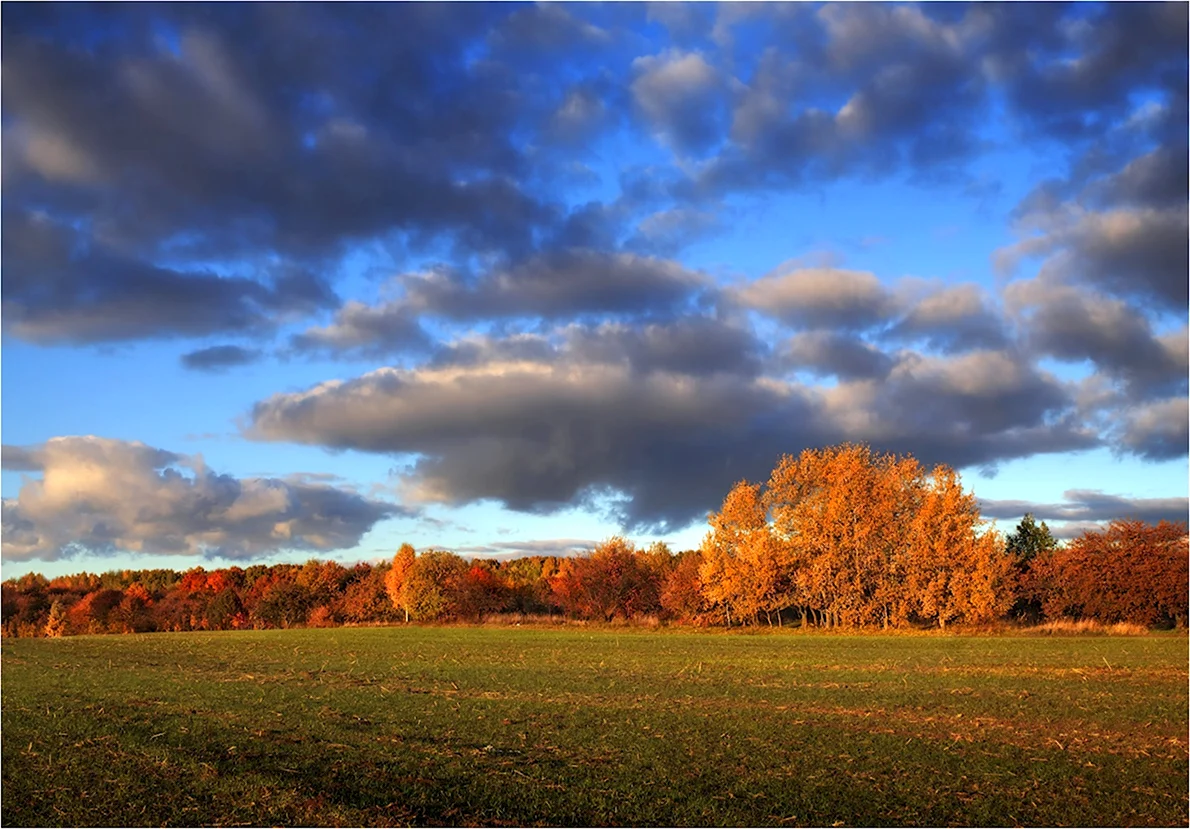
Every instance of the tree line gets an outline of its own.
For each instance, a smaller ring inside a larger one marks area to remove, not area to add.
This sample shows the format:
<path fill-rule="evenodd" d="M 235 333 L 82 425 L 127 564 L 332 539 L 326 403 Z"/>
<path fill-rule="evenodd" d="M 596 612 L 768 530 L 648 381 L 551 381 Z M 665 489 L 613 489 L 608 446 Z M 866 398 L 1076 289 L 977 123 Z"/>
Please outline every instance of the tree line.
<path fill-rule="evenodd" d="M 619 536 L 601 543 L 589 555 L 468 561 L 451 552 L 401 546 L 391 561 L 347 567 L 334 561 L 177 571 L 165 569 L 70 575 L 49 580 L 35 573 L 3 582 L 1 628 L 4 636 L 26 636 L 435 622 L 548 616 L 600 621 L 643 620 L 699 625 L 891 628 L 986 624 L 1008 619 L 1030 622 L 1068 618 L 1173 627 L 1187 624 L 1190 551 L 1186 523 L 1117 521 L 1062 545 L 1028 514 L 1006 539 L 982 521 L 974 495 L 963 489 L 957 472 L 943 465 L 927 470 L 911 457 L 875 453 L 868 446 L 847 444 L 782 458 L 766 482 L 738 482 L 709 520 L 709 530 L 700 548 L 674 554 L 663 542 L 641 547 Z"/>

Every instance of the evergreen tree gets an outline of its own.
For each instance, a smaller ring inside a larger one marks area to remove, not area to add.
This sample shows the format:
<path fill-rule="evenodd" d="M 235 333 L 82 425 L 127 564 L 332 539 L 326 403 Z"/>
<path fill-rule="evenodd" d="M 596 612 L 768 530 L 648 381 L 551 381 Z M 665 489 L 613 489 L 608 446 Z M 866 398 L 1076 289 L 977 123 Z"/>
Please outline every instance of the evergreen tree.
<path fill-rule="evenodd" d="M 1007 550 L 1020 571 L 1027 570 L 1030 563 L 1038 554 L 1056 549 L 1058 545 L 1045 522 L 1037 524 L 1032 513 L 1026 513 L 1013 534 L 1007 537 Z"/>

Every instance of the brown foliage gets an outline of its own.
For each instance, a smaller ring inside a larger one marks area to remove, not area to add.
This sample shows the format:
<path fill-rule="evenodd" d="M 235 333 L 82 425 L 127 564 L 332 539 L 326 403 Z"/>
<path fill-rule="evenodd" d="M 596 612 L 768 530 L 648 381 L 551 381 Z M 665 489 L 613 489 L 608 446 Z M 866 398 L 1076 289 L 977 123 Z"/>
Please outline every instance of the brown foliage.
<path fill-rule="evenodd" d="M 1190 571 L 1186 523 L 1161 522 L 1153 526 L 1137 520 L 1116 520 L 1103 531 L 1088 531 L 1065 546 L 1041 555 L 1034 559 L 1026 581 L 1026 590 L 1030 596 L 1040 601 L 1045 616 L 1051 620 L 1064 617 L 1094 619 L 1102 623 L 1133 622 L 1150 626 L 1169 623 L 1186 624 Z"/>

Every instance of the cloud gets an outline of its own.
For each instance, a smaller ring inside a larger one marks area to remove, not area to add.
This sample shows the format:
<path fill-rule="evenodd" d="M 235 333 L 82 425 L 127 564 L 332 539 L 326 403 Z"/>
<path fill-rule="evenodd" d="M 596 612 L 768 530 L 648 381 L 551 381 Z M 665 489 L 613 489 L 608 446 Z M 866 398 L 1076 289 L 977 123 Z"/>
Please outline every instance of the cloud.
<path fill-rule="evenodd" d="M 2 303 L 5 325 L 14 336 L 34 342 L 80 344 L 161 337 L 200 336 L 215 333 L 257 333 L 270 329 L 288 313 L 305 313 L 339 303 L 335 293 L 310 273 L 290 268 L 277 270 L 268 281 L 219 275 L 208 270 L 182 271 L 157 266 L 128 257 L 47 216 L 14 208 L 3 210 L 3 233 L 5 240 L 5 283 Z"/>
<path fill-rule="evenodd" d="M 2 455 L 0 461 L 4 470 L 15 471 L 40 471 L 44 468 L 41 452 L 35 448 L 5 445 L 2 449 Z"/>
<path fill-rule="evenodd" d="M 705 152 L 722 139 L 721 123 L 726 116 L 725 81 L 719 72 L 699 53 L 670 51 L 660 55 L 637 58 L 633 64 L 635 75 L 631 88 L 633 99 L 647 125 L 678 153 L 687 154 Z"/>
<path fill-rule="evenodd" d="M 526 193 L 527 157 L 510 135 L 515 125 L 538 118 L 548 104 L 518 97 L 517 80 L 489 62 L 471 62 L 470 51 L 502 12 L 494 9 L 364 8 L 332 10 L 313 6 L 285 10 L 118 9 L 104 16 L 105 49 L 89 49 L 90 13 L 55 18 L 30 12 L 6 19 L 4 38 L 6 320 L 15 336 L 41 342 L 80 342 L 240 330 L 257 326 L 264 312 L 291 310 L 291 289 L 213 274 L 212 261 L 242 266 L 270 260 L 318 267 L 337 260 L 353 242 L 394 240 L 417 246 L 445 240 L 465 250 L 523 254 L 533 247 L 534 227 L 558 221 L 558 208 Z M 58 229 L 53 261 L 30 260 L 15 246 L 35 213 Z M 329 307 L 319 300 L 307 312 Z"/>
<path fill-rule="evenodd" d="M 1190 445 L 1190 403 L 1185 396 L 1181 396 L 1125 408 L 1119 423 L 1120 443 L 1123 449 L 1145 459 L 1158 461 L 1184 457 Z"/>
<path fill-rule="evenodd" d="M 561 557 L 579 555 L 588 552 L 598 545 L 599 541 L 582 539 L 562 538 L 558 539 L 512 540 L 490 544 L 455 547 L 454 551 L 464 556 L 487 559 L 510 559 L 528 556 L 557 556 Z"/>
<path fill-rule="evenodd" d="M 1157 498 L 1133 498 L 1107 494 L 1099 490 L 1071 489 L 1063 493 L 1064 503 L 1041 503 L 1017 500 L 980 499 L 980 509 L 984 517 L 1000 519 L 1014 519 L 1023 517 L 1027 513 L 1032 513 L 1036 519 L 1048 521 L 1105 522 L 1117 519 L 1134 519 L 1152 523 L 1160 521 L 1186 521 L 1190 508 L 1190 500 L 1183 497 Z"/>
<path fill-rule="evenodd" d="M 735 291 L 734 296 L 740 304 L 796 327 L 820 329 L 862 330 L 886 323 L 896 311 L 897 305 L 893 297 L 872 272 L 825 268 L 798 268 L 767 275 Z"/>
<path fill-rule="evenodd" d="M 204 371 L 219 371 L 233 367 L 250 364 L 259 360 L 263 356 L 260 351 L 233 345 L 218 345 L 185 354 L 180 358 L 183 366 L 189 369 Z"/>
<path fill-rule="evenodd" d="M 364 356 L 375 356 L 428 350 L 430 342 L 429 336 L 421 325 L 414 310 L 406 305 L 398 302 L 386 303 L 379 306 L 369 306 L 356 301 L 350 301 L 337 311 L 333 322 L 329 326 L 311 328 L 292 338 L 292 346 L 299 351 L 323 351 L 338 354 L 358 354 Z"/>
<path fill-rule="evenodd" d="M 1044 354 L 1068 361 L 1091 360 L 1099 371 L 1123 383 L 1131 400 L 1148 398 L 1185 390 L 1188 372 L 1186 330 L 1161 336 L 1155 334 L 1149 321 L 1141 311 L 1126 302 L 1098 293 L 1039 279 L 1011 283 L 1005 290 L 1006 300 L 1020 318 L 1031 354 Z"/>
<path fill-rule="evenodd" d="M 996 260 L 1002 270 L 1013 271 L 1023 257 L 1043 257 L 1040 275 L 1049 281 L 1081 283 L 1121 298 L 1157 303 L 1172 311 L 1184 310 L 1190 302 L 1187 278 L 1185 241 L 1190 232 L 1185 207 L 1159 210 L 1151 208 L 1122 208 L 1096 212 L 1067 204 L 1050 209 L 1027 212 L 1021 222 L 1025 228 L 1036 227 L 1038 232 L 996 253 Z"/>
<path fill-rule="evenodd" d="M 922 340 L 932 349 L 950 353 L 973 350 L 1004 348 L 1009 342 L 1009 336 L 1001 316 L 990 303 L 987 296 L 974 284 L 963 284 L 936 291 L 920 299 L 888 332 L 889 337 L 906 341 Z"/>
<path fill-rule="evenodd" d="M 847 440 L 869 441 L 884 450 L 912 452 L 923 461 L 965 466 L 1099 445 L 1100 438 L 1074 420 L 1071 397 L 1060 383 L 1004 352 L 979 352 L 946 359 L 902 354 L 884 383 L 857 380 L 820 390 L 756 372 L 764 352 L 729 324 L 704 321 L 652 325 L 642 331 L 620 325 L 562 328 L 554 338 L 539 336 L 471 341 L 442 352 L 429 366 L 413 369 L 384 368 L 347 381 L 330 381 L 299 392 L 274 395 L 254 405 L 246 433 L 252 439 L 292 442 L 386 454 L 414 454 L 418 459 L 403 477 L 403 492 L 414 501 L 459 505 L 491 499 L 517 511 L 548 513 L 580 505 L 607 512 L 625 527 L 668 531 L 702 519 L 736 479 L 765 477 L 780 454 Z M 735 356 L 707 365 L 697 349 L 729 355 L 733 347 L 713 345 L 715 336 L 734 343 Z"/>
<path fill-rule="evenodd" d="M 857 337 L 825 331 L 803 332 L 792 338 L 780 356 L 783 364 L 795 369 L 807 370 L 819 376 L 834 376 L 844 380 L 865 379 L 882 379 L 887 377 L 895 364 L 895 359 Z"/>
<path fill-rule="evenodd" d="M 406 275 L 400 279 L 406 294 L 405 304 L 409 309 L 459 320 L 485 318 L 528 316 L 556 319 L 588 314 L 671 314 L 689 304 L 698 292 L 709 287 L 709 279 L 672 261 L 632 254 L 573 249 L 551 252 L 510 267 L 494 269 L 471 281 L 465 273 L 441 269 L 427 273 Z"/>
<path fill-rule="evenodd" d="M 687 208 L 675 208 L 652 213 L 640 221 L 633 236 L 625 244 L 625 248 L 634 251 L 672 257 L 685 248 L 716 235 L 724 229 L 724 224 L 717 212 Z"/>
<path fill-rule="evenodd" d="M 334 550 L 354 547 L 379 520 L 408 512 L 394 504 L 366 499 L 348 490 L 306 481 L 265 478 L 238 478 L 209 471 L 199 457 L 187 457 L 138 443 L 92 437 L 56 437 L 36 447 L 4 447 L 4 457 L 35 458 L 43 477 L 25 481 L 17 498 L 3 501 L 3 557 L 5 561 L 55 560 L 82 550 L 97 553 L 120 551 L 142 554 L 197 554 L 224 559 L 249 558 L 284 550 Z"/>
<path fill-rule="evenodd" d="M 1185 78 L 1187 10 L 1182 5 L 1157 3 L 1093 8 L 1039 5 L 1029 9 L 994 6 L 983 7 L 972 13 L 982 23 L 980 34 L 990 41 L 987 65 L 994 77 L 1003 84 L 1012 107 L 1037 130 L 1066 142 L 1097 137 L 1113 122 L 1128 114 L 1130 91 L 1168 88 L 1170 76 Z"/>

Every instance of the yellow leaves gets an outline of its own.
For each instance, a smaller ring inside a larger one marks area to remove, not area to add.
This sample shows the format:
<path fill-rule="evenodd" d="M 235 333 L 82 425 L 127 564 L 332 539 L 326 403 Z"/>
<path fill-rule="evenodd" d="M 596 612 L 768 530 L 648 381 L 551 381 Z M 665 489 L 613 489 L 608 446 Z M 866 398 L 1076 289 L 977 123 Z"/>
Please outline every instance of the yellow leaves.
<path fill-rule="evenodd" d="M 709 516 L 711 530 L 703 544 L 704 563 L 700 572 L 705 596 L 742 616 L 799 605 L 852 624 L 899 623 L 914 615 L 944 623 L 956 619 L 984 620 L 1003 611 L 1012 594 L 1008 588 L 1009 564 L 998 535 L 980 532 L 980 518 L 974 494 L 964 491 L 956 471 L 940 464 L 928 473 L 913 457 L 875 453 L 866 445 L 844 444 L 782 457 L 764 486 L 741 481 L 729 492 L 720 511 Z"/>

